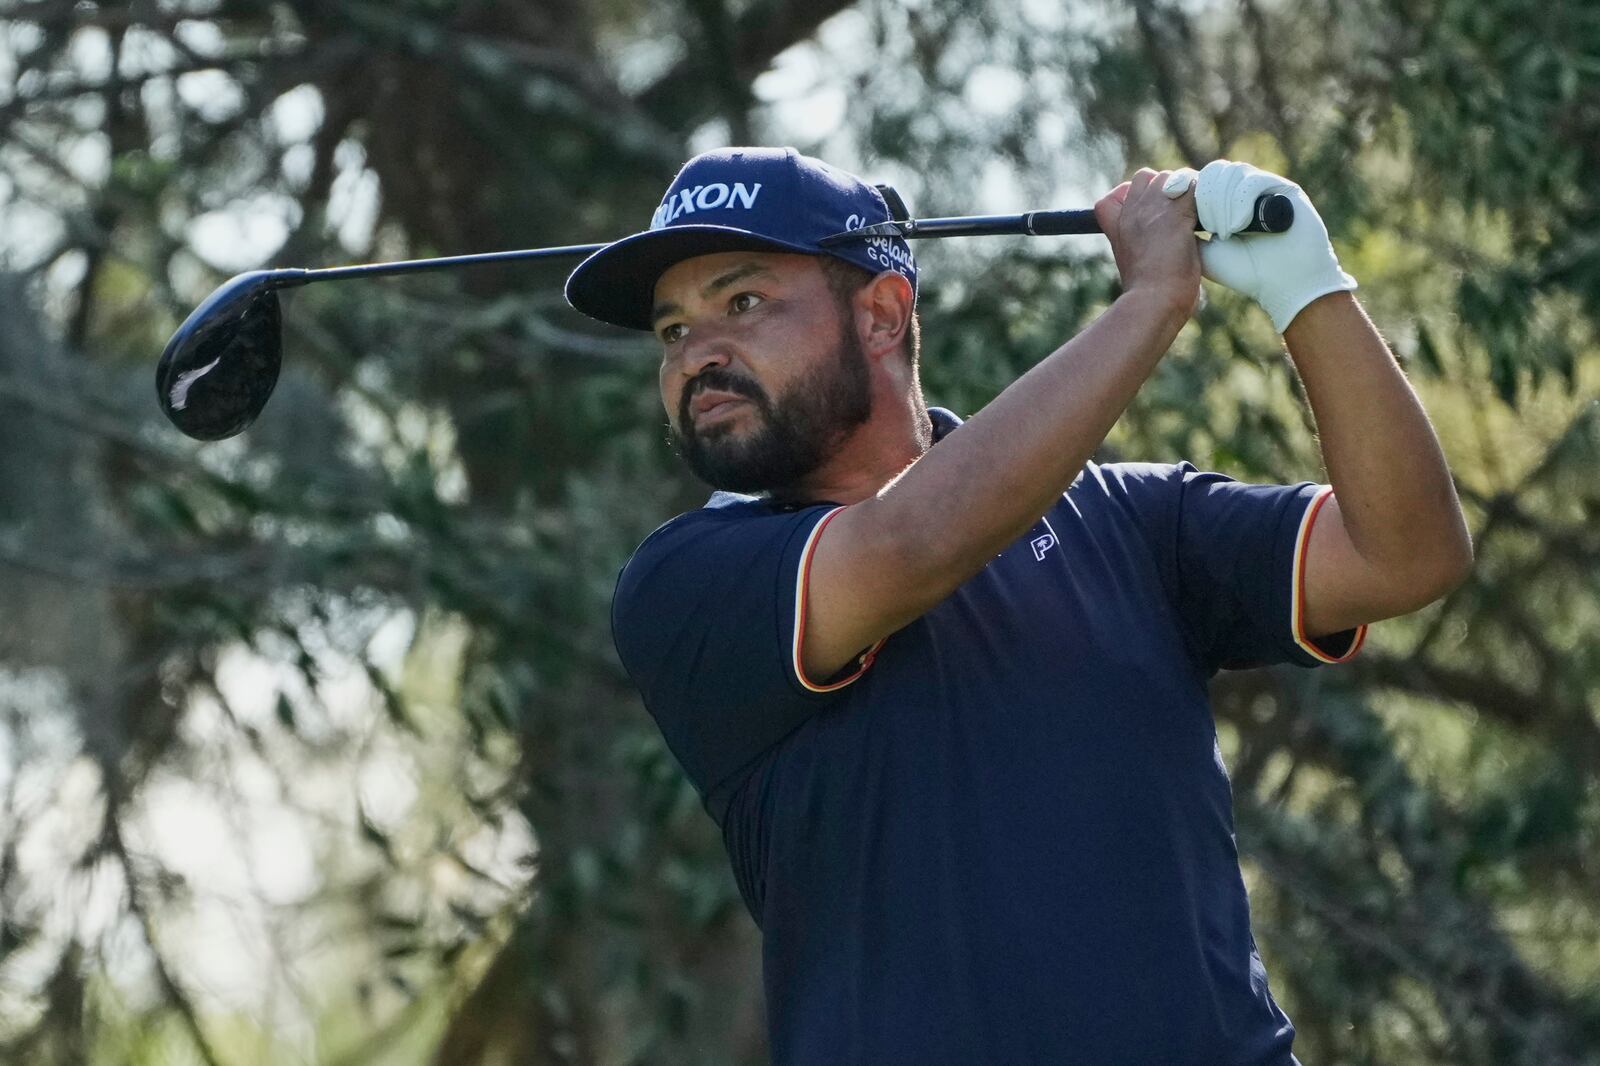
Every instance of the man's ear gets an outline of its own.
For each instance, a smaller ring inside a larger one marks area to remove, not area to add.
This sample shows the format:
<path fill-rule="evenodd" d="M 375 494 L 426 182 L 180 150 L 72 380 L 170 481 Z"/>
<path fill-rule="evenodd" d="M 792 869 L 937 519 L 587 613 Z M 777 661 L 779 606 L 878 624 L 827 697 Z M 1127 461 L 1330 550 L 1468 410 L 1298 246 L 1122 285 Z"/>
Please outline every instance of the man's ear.
<path fill-rule="evenodd" d="M 899 349 L 911 325 L 914 308 L 914 294 L 910 281 L 896 271 L 889 270 L 880 273 L 858 291 L 854 299 L 856 323 L 863 350 L 871 357 L 879 358 Z"/>

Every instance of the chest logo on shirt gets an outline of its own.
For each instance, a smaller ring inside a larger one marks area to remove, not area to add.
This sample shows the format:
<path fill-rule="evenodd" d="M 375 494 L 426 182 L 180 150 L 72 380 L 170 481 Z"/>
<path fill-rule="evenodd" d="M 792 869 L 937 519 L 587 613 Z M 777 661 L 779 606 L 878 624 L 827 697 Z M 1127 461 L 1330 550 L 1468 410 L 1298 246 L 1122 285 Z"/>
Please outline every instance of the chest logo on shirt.
<path fill-rule="evenodd" d="M 1034 538 L 1029 542 L 1037 561 L 1043 561 L 1047 552 L 1057 544 L 1056 538 L 1053 531 Z"/>

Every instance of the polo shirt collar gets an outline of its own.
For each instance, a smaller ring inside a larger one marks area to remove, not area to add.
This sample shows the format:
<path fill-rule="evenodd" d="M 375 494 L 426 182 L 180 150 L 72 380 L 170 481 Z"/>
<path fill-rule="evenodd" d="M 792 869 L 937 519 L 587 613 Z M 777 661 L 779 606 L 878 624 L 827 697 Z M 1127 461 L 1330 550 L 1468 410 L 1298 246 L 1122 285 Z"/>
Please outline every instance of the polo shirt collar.
<path fill-rule="evenodd" d="M 705 507 L 726 507 L 738 504 L 768 504 L 776 511 L 791 512 L 804 507 L 826 504 L 837 505 L 828 501 L 810 501 L 803 503 L 786 502 L 774 503 L 766 497 L 726 492 L 719 490 L 712 493 Z M 950 432 L 963 424 L 963 420 L 951 411 L 941 407 L 929 407 L 928 412 L 932 423 L 933 439 L 935 445 Z"/>

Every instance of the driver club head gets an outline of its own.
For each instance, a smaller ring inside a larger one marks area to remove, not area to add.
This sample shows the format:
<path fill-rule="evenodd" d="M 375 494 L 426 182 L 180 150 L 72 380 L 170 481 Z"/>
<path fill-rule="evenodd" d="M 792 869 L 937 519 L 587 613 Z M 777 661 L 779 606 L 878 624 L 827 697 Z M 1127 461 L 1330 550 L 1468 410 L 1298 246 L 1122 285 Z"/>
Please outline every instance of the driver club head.
<path fill-rule="evenodd" d="M 160 358 L 155 377 L 162 412 L 186 435 L 201 440 L 217 440 L 233 436 L 248 427 L 262 411 L 276 384 L 281 366 L 281 314 L 276 288 L 294 282 L 289 278 L 299 271 L 268 271 L 242 273 L 222 285 L 189 315 L 170 340 Z"/>

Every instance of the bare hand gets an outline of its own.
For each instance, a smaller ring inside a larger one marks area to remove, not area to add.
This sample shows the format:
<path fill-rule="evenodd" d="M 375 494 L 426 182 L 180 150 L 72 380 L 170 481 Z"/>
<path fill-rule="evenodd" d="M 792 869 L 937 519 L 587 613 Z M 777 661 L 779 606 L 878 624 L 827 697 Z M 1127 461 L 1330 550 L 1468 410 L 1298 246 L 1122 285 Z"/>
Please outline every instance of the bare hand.
<path fill-rule="evenodd" d="M 1099 224 L 1110 240 L 1125 292 L 1141 289 L 1159 292 L 1191 315 L 1199 302 L 1201 273 L 1199 241 L 1195 234 L 1197 218 L 1192 186 L 1174 197 L 1162 190 L 1172 172 L 1141 168 L 1132 179 L 1117 186 L 1098 201 L 1094 208 Z"/>

